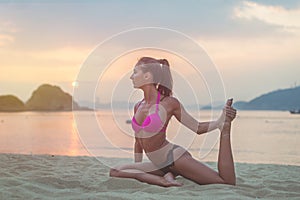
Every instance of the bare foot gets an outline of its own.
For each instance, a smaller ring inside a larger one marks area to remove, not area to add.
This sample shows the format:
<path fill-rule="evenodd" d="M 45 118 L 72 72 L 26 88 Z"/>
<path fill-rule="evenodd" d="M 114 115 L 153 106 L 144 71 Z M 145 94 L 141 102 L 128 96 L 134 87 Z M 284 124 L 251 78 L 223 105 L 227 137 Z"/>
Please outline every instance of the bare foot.
<path fill-rule="evenodd" d="M 176 181 L 174 175 L 170 172 L 168 172 L 168 173 L 164 175 L 164 179 L 167 181 L 167 186 L 182 186 L 183 184 Z"/>

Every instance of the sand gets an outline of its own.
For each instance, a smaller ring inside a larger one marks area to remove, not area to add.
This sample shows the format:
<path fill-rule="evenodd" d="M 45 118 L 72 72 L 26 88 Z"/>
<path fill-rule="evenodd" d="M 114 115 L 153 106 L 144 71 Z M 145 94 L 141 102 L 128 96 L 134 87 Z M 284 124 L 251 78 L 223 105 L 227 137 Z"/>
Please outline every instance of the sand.
<path fill-rule="evenodd" d="M 128 179 L 110 178 L 108 175 L 109 168 L 93 157 L 75 157 L 43 155 L 28 155 L 0 154 L 0 199 L 163 199 L 169 200 L 180 199 L 184 199 L 188 200 L 193 199 L 300 199 L 300 166 L 265 164 L 254 164 L 236 163 L 237 186 L 232 186 L 219 184 L 207 185 L 198 185 L 182 177 L 178 177 L 178 181 L 185 185 L 181 187 L 164 188 L 157 186 L 150 185 L 133 180 Z M 108 163 L 112 164 L 117 160 L 114 158 L 102 158 Z M 216 163 L 206 163 L 211 167 L 216 168 Z M 121 159 L 125 162 L 133 162 L 129 159 Z"/>

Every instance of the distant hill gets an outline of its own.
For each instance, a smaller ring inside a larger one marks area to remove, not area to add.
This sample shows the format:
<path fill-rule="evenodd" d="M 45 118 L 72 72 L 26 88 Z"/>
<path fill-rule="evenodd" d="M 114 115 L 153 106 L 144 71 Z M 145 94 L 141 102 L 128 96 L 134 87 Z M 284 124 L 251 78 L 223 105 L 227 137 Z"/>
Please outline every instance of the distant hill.
<path fill-rule="evenodd" d="M 69 94 L 64 92 L 60 87 L 47 84 L 43 84 L 36 89 L 32 94 L 29 100 L 25 103 L 16 97 L 12 95 L 8 95 L 0 96 L 0 111 L 5 112 L 12 111 L 10 112 L 19 111 L 72 111 L 72 103 L 74 110 L 90 110 L 84 107 L 80 107 L 77 103 L 72 100 L 72 96 Z"/>
<path fill-rule="evenodd" d="M 16 97 L 12 95 L 2 95 L 4 96 L 0 96 L 0 111 L 9 112 L 23 111 L 25 110 L 25 106 L 23 102 L 19 99 Z"/>
<path fill-rule="evenodd" d="M 32 95 L 28 101 L 26 102 L 25 106 L 27 110 L 36 111 L 64 111 L 68 111 L 72 110 L 72 97 L 70 94 L 64 92 L 60 87 L 47 84 L 44 84 L 40 86 L 32 93 Z M 74 101 L 74 108 L 77 109 L 79 108 L 78 104 Z"/>
<path fill-rule="evenodd" d="M 239 101 L 239 102 L 234 103 L 234 107 L 238 109 L 245 110 L 289 110 L 300 109 L 300 86 L 298 86 L 298 87 L 286 89 L 282 89 L 270 92 L 262 95 L 248 102 Z"/>

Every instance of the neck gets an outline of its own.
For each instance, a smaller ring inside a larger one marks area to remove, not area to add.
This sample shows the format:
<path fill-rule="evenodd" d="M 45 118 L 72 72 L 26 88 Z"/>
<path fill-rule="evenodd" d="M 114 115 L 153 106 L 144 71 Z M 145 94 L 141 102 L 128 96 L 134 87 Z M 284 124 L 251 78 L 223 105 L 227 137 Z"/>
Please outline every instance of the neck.
<path fill-rule="evenodd" d="M 142 89 L 144 93 L 144 99 L 147 104 L 149 104 L 155 102 L 156 102 L 157 94 L 158 92 L 153 85 L 144 85 L 146 86 Z"/>

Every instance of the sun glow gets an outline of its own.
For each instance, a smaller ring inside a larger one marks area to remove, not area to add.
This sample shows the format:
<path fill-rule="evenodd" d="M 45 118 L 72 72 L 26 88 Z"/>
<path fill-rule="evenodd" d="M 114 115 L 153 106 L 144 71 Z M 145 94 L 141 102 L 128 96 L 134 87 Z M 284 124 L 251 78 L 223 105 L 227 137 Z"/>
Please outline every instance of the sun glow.
<path fill-rule="evenodd" d="M 72 84 L 73 87 L 76 88 L 80 85 L 79 84 L 77 81 L 73 81 Z"/>

